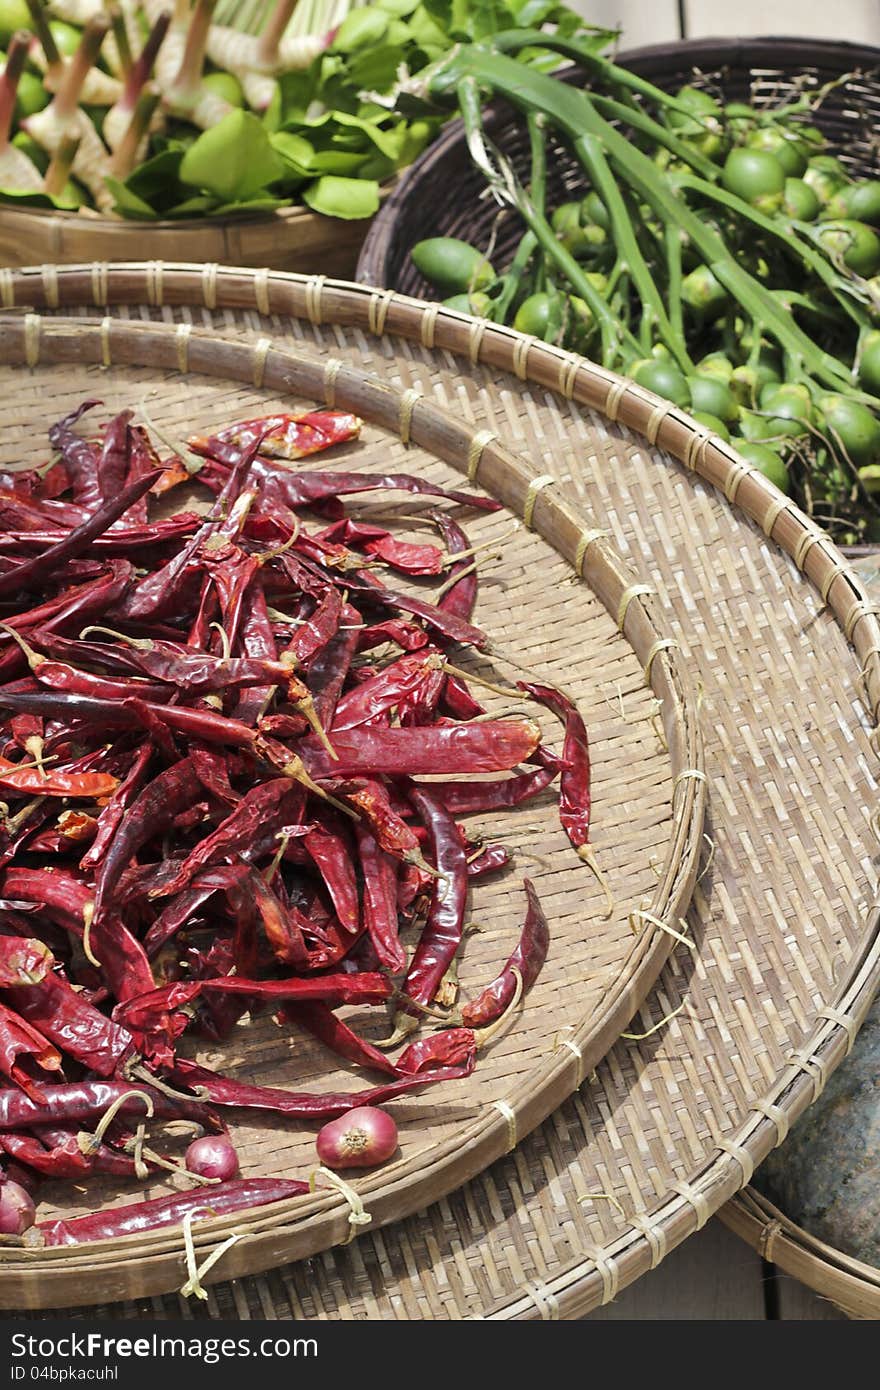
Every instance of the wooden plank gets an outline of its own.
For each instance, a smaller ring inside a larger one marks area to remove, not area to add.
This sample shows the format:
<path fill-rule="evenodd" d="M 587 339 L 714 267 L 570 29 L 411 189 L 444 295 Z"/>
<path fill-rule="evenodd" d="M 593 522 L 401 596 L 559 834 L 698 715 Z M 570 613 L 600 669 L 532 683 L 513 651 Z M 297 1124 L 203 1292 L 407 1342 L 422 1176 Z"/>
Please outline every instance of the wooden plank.
<path fill-rule="evenodd" d="M 880 44 L 880 7 L 875 0 L 838 0 L 831 6 L 824 0 L 774 0 L 770 7 L 765 0 L 740 0 L 733 6 L 726 0 L 685 0 L 685 31 L 688 37 L 782 35 L 797 37 L 820 37 Z"/>
<path fill-rule="evenodd" d="M 621 47 L 627 47 L 673 41 L 680 38 L 678 0 L 654 0 L 649 6 L 642 0 L 570 0 L 571 7 L 589 22 L 598 26 L 621 27 L 622 31 Z"/>
<path fill-rule="evenodd" d="M 761 1262 L 758 1254 L 713 1219 L 707 1226 L 669 1254 L 659 1266 L 623 1291 L 614 1302 L 588 1315 L 588 1320 L 764 1320 L 765 1309 Z"/>
<path fill-rule="evenodd" d="M 776 1280 L 779 1320 L 847 1320 L 846 1315 L 828 1299 L 817 1294 L 798 1281 L 776 1269 Z"/>

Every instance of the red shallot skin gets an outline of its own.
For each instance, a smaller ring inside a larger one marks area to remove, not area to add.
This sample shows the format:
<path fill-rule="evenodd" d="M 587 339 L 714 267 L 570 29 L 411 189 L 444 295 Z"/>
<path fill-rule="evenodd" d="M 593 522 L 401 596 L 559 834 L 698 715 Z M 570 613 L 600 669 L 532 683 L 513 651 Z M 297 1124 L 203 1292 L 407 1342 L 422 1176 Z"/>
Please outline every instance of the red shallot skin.
<path fill-rule="evenodd" d="M 387 1112 L 377 1107 L 357 1107 L 325 1125 L 318 1134 L 316 1144 L 319 1159 L 325 1167 L 335 1170 L 375 1167 L 387 1161 L 396 1151 L 398 1144 L 397 1125 Z"/>
<path fill-rule="evenodd" d="M 22 1185 L 8 1178 L 0 1186 L 0 1234 L 20 1236 L 34 1224 L 36 1216 L 35 1206 L 32 1198 Z"/>
<path fill-rule="evenodd" d="M 224 1135 L 209 1135 L 194 1140 L 186 1149 L 185 1160 L 187 1170 L 202 1177 L 228 1181 L 236 1177 L 239 1171 L 239 1163 L 236 1151 L 228 1137 Z"/>

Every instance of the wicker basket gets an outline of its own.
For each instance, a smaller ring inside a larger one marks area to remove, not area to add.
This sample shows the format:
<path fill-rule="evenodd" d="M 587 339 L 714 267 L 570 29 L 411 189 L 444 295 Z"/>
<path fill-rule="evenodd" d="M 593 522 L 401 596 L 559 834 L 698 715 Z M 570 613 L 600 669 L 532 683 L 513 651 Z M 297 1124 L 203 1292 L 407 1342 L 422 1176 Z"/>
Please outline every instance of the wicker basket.
<path fill-rule="evenodd" d="M 210 219 L 146 222 L 69 212 L 17 208 L 0 202 L 0 265 L 17 266 L 39 263 L 67 264 L 88 261 L 124 262 L 142 258 L 145 252 L 158 259 L 184 259 L 196 262 L 236 264 L 309 273 L 319 271 L 345 277 L 353 273 L 370 220 L 347 221 L 329 218 L 300 207 L 283 208 L 270 214 Z"/>
<path fill-rule="evenodd" d="M 470 539 L 502 553 L 485 570 L 476 617 L 491 637 L 493 654 L 474 669 L 499 681 L 512 668 L 535 670 L 572 691 L 591 729 L 596 840 L 617 904 L 604 920 L 602 889 L 566 843 L 552 796 L 513 813 L 481 816 L 487 834 L 504 838 L 517 855 L 517 871 L 479 887 L 472 909 L 482 928 L 462 957 L 461 984 L 472 995 L 493 974 L 522 916 L 520 876 L 533 876 L 551 923 L 555 948 L 523 1011 L 483 1055 L 472 1078 L 444 1085 L 400 1108 L 401 1157 L 354 1182 L 376 1228 L 437 1200 L 508 1151 L 569 1095 L 579 1080 L 571 1060 L 589 1070 L 601 1060 L 648 993 L 680 934 L 699 866 L 706 790 L 697 717 L 673 642 L 653 621 L 650 594 L 615 556 L 607 541 L 504 446 L 416 393 L 393 387 L 358 368 L 305 351 L 156 324 L 5 316 L 0 355 L 6 402 L 1 462 L 22 458 L 21 424 L 39 459 L 47 398 L 55 419 L 97 389 L 111 413 L 150 392 L 150 412 L 176 437 L 220 420 L 275 412 L 293 398 L 353 411 L 366 422 L 362 438 L 348 450 L 347 465 L 376 473 L 397 456 L 402 469 L 444 483 L 463 473 L 499 499 L 506 509 L 467 521 Z M 122 1287 L 152 1294 L 180 1286 L 180 1230 L 160 1231 L 68 1249 L 0 1250 L 0 1302 L 6 1306 L 111 1297 Z M 238 1242 L 223 1260 L 227 1273 L 249 1273 L 344 1242 L 350 1232 L 348 1202 L 321 1184 L 315 1194 L 199 1224 L 195 1244 L 204 1251 L 234 1233 Z M 347 1067 L 299 1032 L 293 1038 L 266 1018 L 237 1031 L 222 1047 L 200 1047 L 198 1060 L 248 1077 L 257 1070 L 268 1084 L 327 1091 L 362 1089 Z M 304 1175 L 314 1166 L 314 1125 L 266 1124 L 247 1114 L 235 1121 L 236 1146 L 245 1176 Z M 129 1183 L 91 1182 L 87 1194 L 60 1183 L 43 1189 L 47 1218 L 139 1199 Z M 388 494 L 353 504 L 365 519 L 389 509 Z M 617 683 L 626 691 L 627 719 L 607 697 Z M 388 1020 L 360 1019 L 357 1026 L 382 1032 Z M 416 502 L 397 505 L 409 531 Z M 445 382 L 449 369 L 437 361 L 436 382 Z"/>
<path fill-rule="evenodd" d="M 7 309 L 35 308 L 47 329 L 55 315 L 99 315 L 112 347 L 120 318 L 173 325 L 179 352 L 204 329 L 256 346 L 261 340 L 324 361 L 328 379 L 346 369 L 370 372 L 413 404 L 413 423 L 429 401 L 477 431 L 500 435 L 533 479 L 553 477 L 535 493 L 534 522 L 554 496 L 612 532 L 614 546 L 652 590 L 699 690 L 710 798 L 709 848 L 687 918 L 688 944 L 679 942 L 637 1020 L 592 1074 L 561 1037 L 575 1094 L 505 1157 L 417 1215 L 262 1276 L 235 1278 L 234 1250 L 217 1265 L 206 1305 L 143 1297 L 144 1261 L 127 1260 L 103 1316 L 363 1319 L 566 1318 L 588 1312 L 656 1264 L 734 1194 L 826 1083 L 880 983 L 880 918 L 868 820 L 877 792 L 876 759 L 868 739 L 880 701 L 880 633 L 869 593 L 822 533 L 731 453 L 673 408 L 590 364 L 511 332 L 385 292 L 280 274 L 153 265 L 0 271 L 0 302 Z M 643 686 L 640 670 L 633 682 L 613 676 L 603 714 L 623 721 Z M 92 1271 L 67 1294 L 81 1303 L 102 1296 Z M 52 1301 L 38 1283 L 27 1292 L 31 1304 Z M 567 604 L 577 601 L 580 586 L 565 589 Z"/>
<path fill-rule="evenodd" d="M 760 38 L 735 40 L 696 40 L 626 51 L 618 62 L 667 91 L 673 91 L 692 80 L 731 101 L 751 100 L 758 104 L 776 105 L 806 85 L 813 88 L 848 73 L 862 73 L 841 84 L 825 100 L 814 117 L 835 152 L 858 176 L 875 176 L 879 166 L 875 131 L 880 115 L 880 49 L 868 46 L 813 40 Z M 424 237 L 443 235 L 457 236 L 485 250 L 492 242 L 494 263 L 506 266 L 523 231 L 516 212 L 500 214 L 467 152 L 462 123 L 456 119 L 405 173 L 370 228 L 357 265 L 357 280 L 431 300 L 435 294 L 411 262 L 410 251 Z M 526 128 L 508 106 L 491 106 L 486 119 L 487 134 L 511 159 L 521 175 L 527 176 L 529 156 Z M 548 159 L 548 207 L 570 199 L 586 186 L 581 168 L 561 145 L 551 143 Z M 436 189 L 455 188 L 455 198 L 437 198 Z M 563 73 L 566 81 L 579 81 L 575 69 Z"/>

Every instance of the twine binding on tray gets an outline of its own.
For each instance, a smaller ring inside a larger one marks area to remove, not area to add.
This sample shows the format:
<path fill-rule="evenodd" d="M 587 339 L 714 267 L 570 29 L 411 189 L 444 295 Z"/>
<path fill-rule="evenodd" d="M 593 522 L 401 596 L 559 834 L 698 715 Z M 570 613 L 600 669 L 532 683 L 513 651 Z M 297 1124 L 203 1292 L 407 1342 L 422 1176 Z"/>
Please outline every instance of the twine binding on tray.
<path fill-rule="evenodd" d="M 10 267 L 0 267 L 0 303 L 4 309 L 9 309 L 15 307 L 15 281 Z"/>
<path fill-rule="evenodd" d="M 633 584 L 625 589 L 620 597 L 616 619 L 619 632 L 623 632 L 627 613 L 630 602 L 636 597 L 641 596 L 654 595 L 656 591 L 648 584 Z"/>
<path fill-rule="evenodd" d="M 778 517 L 789 505 L 788 499 L 784 497 L 780 498 L 774 498 L 770 503 L 761 524 L 765 535 L 770 538 L 773 528 Z"/>
<path fill-rule="evenodd" d="M 331 357 L 326 360 L 324 372 L 324 387 L 326 404 L 330 407 L 335 406 L 336 392 L 336 382 L 340 371 L 345 365 L 341 359 Z"/>
<path fill-rule="evenodd" d="M 743 1175 L 742 1186 L 748 1185 L 754 1173 L 754 1162 L 751 1156 L 745 1148 L 729 1140 L 720 1139 L 715 1142 L 718 1148 L 729 1155 L 739 1166 Z"/>
<path fill-rule="evenodd" d="M 557 388 L 560 394 L 569 400 L 573 398 L 576 379 L 581 363 L 579 358 L 571 353 L 561 357 L 559 363 L 559 376 Z"/>
<path fill-rule="evenodd" d="M 499 1111 L 506 1121 L 508 1145 L 505 1152 L 510 1152 L 515 1149 L 518 1142 L 516 1114 L 507 1101 L 498 1100 L 492 1102 L 492 1106 Z"/>
<path fill-rule="evenodd" d="M 263 385 L 268 354 L 272 347 L 272 340 L 267 337 L 260 337 L 255 343 L 253 351 L 253 383 L 255 388 L 260 389 Z"/>
<path fill-rule="evenodd" d="M 846 1032 L 847 1040 L 845 1055 L 848 1056 L 852 1050 L 858 1030 L 858 1025 L 855 1018 L 850 1014 L 845 1013 L 832 1006 L 828 1006 L 818 1010 L 818 1016 L 826 1018 L 836 1024 Z"/>
<path fill-rule="evenodd" d="M 675 639 L 667 638 L 661 638 L 654 642 L 650 648 L 646 656 L 643 668 L 646 686 L 650 684 L 650 674 L 654 659 L 664 650 L 678 649 L 679 645 Z"/>
<path fill-rule="evenodd" d="M 473 484 L 477 481 L 477 476 L 483 453 L 487 445 L 497 440 L 497 435 L 490 430 L 486 429 L 478 432 L 471 437 L 468 448 L 466 471 L 468 481 Z"/>
<path fill-rule="evenodd" d="M 181 323 L 176 326 L 175 337 L 178 367 L 181 374 L 187 374 L 189 370 L 189 341 L 192 331 L 192 323 Z"/>
<path fill-rule="evenodd" d="M 744 478 L 752 474 L 753 470 L 750 466 L 741 461 L 737 460 L 724 485 L 724 493 L 728 502 L 733 506 L 741 483 Z"/>
<path fill-rule="evenodd" d="M 113 321 L 110 316 L 106 316 L 101 320 L 100 329 L 101 359 L 103 368 L 109 368 L 112 360 L 111 353 L 111 330 Z"/>
<path fill-rule="evenodd" d="M 553 475 L 545 474 L 532 480 L 528 487 L 523 508 L 523 522 L 527 529 L 532 529 L 533 514 L 538 494 L 545 488 L 556 481 Z"/>
<path fill-rule="evenodd" d="M 605 1254 L 599 1247 L 592 1247 L 585 1250 L 587 1258 L 594 1263 L 601 1277 L 603 1289 L 601 1302 L 603 1306 L 613 1300 L 618 1292 L 619 1284 L 619 1266 L 614 1258 Z"/>
<path fill-rule="evenodd" d="M 202 266 L 201 278 L 203 301 L 206 308 L 213 311 L 217 305 L 217 279 L 219 267 L 217 263 L 207 262 Z"/>
<path fill-rule="evenodd" d="M 846 573 L 847 568 L 846 564 L 838 560 L 835 560 L 829 572 L 824 578 L 820 587 L 820 592 L 823 604 L 827 604 L 831 588 L 839 575 Z"/>
<path fill-rule="evenodd" d="M 557 1050 L 564 1048 L 568 1049 L 576 1060 L 576 1088 L 579 1089 L 583 1082 L 585 1065 L 582 1049 L 572 1039 L 560 1039 L 557 1045 Z"/>
<path fill-rule="evenodd" d="M 782 1231 L 782 1223 L 777 1219 L 773 1219 L 762 1228 L 759 1239 L 758 1248 L 759 1257 L 767 1263 L 773 1263 L 773 1249 L 777 1237 Z"/>
<path fill-rule="evenodd" d="M 40 355 L 41 318 L 37 314 L 29 313 L 24 316 L 24 353 L 26 365 L 32 369 L 38 364 Z"/>
<path fill-rule="evenodd" d="M 371 332 L 379 337 L 384 333 L 385 323 L 390 306 L 395 296 L 394 289 L 387 289 L 382 292 L 376 291 L 371 294 L 368 304 L 368 325 Z M 312 320 L 316 323 L 320 320 Z M 322 281 L 325 277 L 320 277 Z"/>
<path fill-rule="evenodd" d="M 270 317 L 271 313 L 269 298 L 269 267 L 263 267 L 254 273 L 254 298 L 256 307 L 259 313 L 265 317 Z"/>
<path fill-rule="evenodd" d="M 750 1110 L 763 1114 L 774 1124 L 776 1131 L 776 1146 L 782 1145 L 789 1132 L 789 1123 L 786 1113 L 777 1105 L 762 1098 L 750 1105 Z"/>
<path fill-rule="evenodd" d="M 662 1228 L 651 1223 L 645 1213 L 640 1213 L 629 1216 L 630 1225 L 644 1236 L 651 1250 L 650 1269 L 656 1268 L 665 1257 L 667 1250 L 667 1239 Z"/>
<path fill-rule="evenodd" d="M 322 275 L 311 276 L 306 282 L 304 289 L 306 315 L 312 324 L 317 325 L 321 323 L 323 315 L 322 308 L 322 297 L 326 276 Z"/>
<path fill-rule="evenodd" d="M 145 267 L 147 300 L 149 304 L 155 307 L 161 307 L 163 303 L 164 285 L 164 263 L 160 261 L 148 261 Z"/>
<path fill-rule="evenodd" d="M 415 406 L 423 397 L 422 393 L 412 388 L 408 388 L 401 395 L 399 405 L 398 431 L 402 443 L 407 447 L 411 441 L 411 427 L 413 414 Z"/>
<path fill-rule="evenodd" d="M 684 1199 L 694 1210 L 696 1214 L 696 1230 L 698 1231 L 703 1228 L 708 1220 L 710 1213 L 706 1196 L 697 1189 L 686 1182 L 681 1181 L 670 1184 L 671 1189 Z"/>
<path fill-rule="evenodd" d="M 559 1304 L 554 1294 L 544 1285 L 527 1285 L 523 1285 L 523 1292 L 536 1306 L 543 1320 L 559 1320 Z"/>
<path fill-rule="evenodd" d="M 705 453 L 707 445 L 711 442 L 713 437 L 711 431 L 704 429 L 692 432 L 684 459 L 685 466 L 692 471 L 696 470 L 698 464 L 705 464 Z"/>
<path fill-rule="evenodd" d="M 612 423 L 616 423 L 622 398 L 629 391 L 629 384 L 627 380 L 621 379 L 611 383 L 603 408 L 604 413 Z"/>
<path fill-rule="evenodd" d="M 93 302 L 98 306 L 106 306 L 108 299 L 108 262 L 93 262 L 90 269 Z"/>
<path fill-rule="evenodd" d="M 877 608 L 869 602 L 862 600 L 853 606 L 846 620 L 844 631 L 847 640 L 851 642 L 855 628 L 861 619 L 872 616 L 877 617 Z"/>
<path fill-rule="evenodd" d="M 425 349 L 429 350 L 434 349 L 436 324 L 441 305 L 437 304 L 429 304 L 423 312 L 420 323 L 420 342 Z"/>
<path fill-rule="evenodd" d="M 528 375 L 528 357 L 533 345 L 533 339 L 526 337 L 516 338 L 512 352 L 512 367 L 517 377 L 521 380 L 526 380 Z"/>
<path fill-rule="evenodd" d="M 644 432 L 647 439 L 652 445 L 656 443 L 662 424 L 672 412 L 673 408 L 668 402 L 662 402 L 653 408 L 646 424 Z"/>
<path fill-rule="evenodd" d="M 212 1252 L 201 1265 L 197 1267 L 192 1231 L 193 1220 L 198 1216 L 209 1217 L 214 1214 L 209 1207 L 192 1209 L 185 1214 L 182 1223 L 186 1263 L 188 1278 L 179 1291 L 182 1297 L 188 1298 L 193 1296 L 206 1301 L 208 1296 L 200 1281 L 219 1260 L 241 1237 L 234 1232 Z"/>
<path fill-rule="evenodd" d="M 791 1065 L 809 1077 L 813 1085 L 813 1103 L 819 1097 L 827 1082 L 827 1066 L 823 1061 L 814 1055 L 807 1057 L 793 1050 L 786 1054 L 785 1059 Z"/>
<path fill-rule="evenodd" d="M 487 322 L 483 319 L 473 319 L 470 325 L 468 343 L 468 354 L 471 364 L 475 365 L 479 362 L 483 338 L 487 327 Z"/>
<path fill-rule="evenodd" d="M 361 1197 L 351 1185 L 347 1183 L 336 1173 L 322 1166 L 318 1166 L 309 1175 L 309 1187 L 312 1192 L 317 1191 L 317 1179 L 319 1175 L 325 1178 L 330 1186 L 340 1193 L 349 1205 L 349 1233 L 343 1245 L 349 1244 L 362 1228 L 372 1223 L 372 1215 L 365 1210 Z"/>
<path fill-rule="evenodd" d="M 40 272 L 46 306 L 52 309 L 58 308 L 60 302 L 58 270 L 54 264 L 45 264 L 40 267 Z"/>
<path fill-rule="evenodd" d="M 798 569 L 803 571 L 807 555 L 814 545 L 821 539 L 820 535 L 815 532 L 809 530 L 805 530 L 798 543 L 793 554 L 794 562 Z"/>
<path fill-rule="evenodd" d="M 583 568 L 589 547 L 597 541 L 608 537 L 612 533 L 603 529 L 586 529 L 580 535 L 575 552 L 574 567 L 576 572 L 583 578 Z"/>

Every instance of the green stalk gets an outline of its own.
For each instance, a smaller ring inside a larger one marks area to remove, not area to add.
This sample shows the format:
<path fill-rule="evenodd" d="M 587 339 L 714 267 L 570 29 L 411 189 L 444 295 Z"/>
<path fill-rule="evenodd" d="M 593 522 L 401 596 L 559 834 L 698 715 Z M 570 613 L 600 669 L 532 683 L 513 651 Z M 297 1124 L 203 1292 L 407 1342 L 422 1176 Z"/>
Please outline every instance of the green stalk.
<path fill-rule="evenodd" d="M 794 251 L 805 266 L 812 270 L 832 292 L 840 305 L 857 326 L 862 327 L 869 323 L 869 317 L 854 297 L 846 279 L 839 274 L 823 254 L 804 240 L 800 232 L 810 226 L 793 220 L 782 223 L 768 217 L 750 204 L 721 188 L 692 175 L 680 175 L 675 180 L 677 187 L 689 189 L 710 200 L 733 211 L 737 216 L 747 220 L 771 237 L 779 241 L 785 250 Z"/>
<path fill-rule="evenodd" d="M 542 217 L 546 217 L 546 142 L 543 119 L 535 113 L 528 113 L 527 124 L 530 145 L 531 161 L 529 196 L 536 213 Z M 544 290 L 546 277 L 546 267 L 544 255 L 539 255 L 535 273 L 535 283 L 534 288 L 536 292 Z"/>
<path fill-rule="evenodd" d="M 590 95 L 595 106 L 613 119 L 626 122 L 634 129 L 646 135 L 657 144 L 666 149 L 676 158 L 693 169 L 704 178 L 710 181 L 717 180 L 719 172 L 718 166 L 698 151 L 694 149 L 668 129 L 655 121 L 637 106 L 630 106 L 593 90 Z"/>
<path fill-rule="evenodd" d="M 577 261 L 561 244 L 547 219 L 538 214 L 505 160 L 503 170 L 494 168 L 488 158 L 483 137 L 480 88 L 474 79 L 464 75 L 458 86 L 457 93 L 472 158 L 501 198 L 517 209 L 539 245 L 556 264 L 577 294 L 587 303 L 599 327 L 603 346 L 603 360 L 607 366 L 617 358 L 616 348 L 627 347 L 631 360 L 641 356 L 640 344 L 619 323 L 609 306 L 591 283 Z"/>
<path fill-rule="evenodd" d="M 537 239 L 532 231 L 527 231 L 521 239 L 513 259 L 508 269 L 501 278 L 502 291 L 493 302 L 490 316 L 494 322 L 504 323 L 518 291 L 528 265 L 538 246 Z"/>
<path fill-rule="evenodd" d="M 695 215 L 680 196 L 659 176 L 652 162 L 599 115 L 586 92 L 576 91 L 554 79 L 522 68 L 515 60 L 472 48 L 459 50 L 434 71 L 430 89 L 440 96 L 458 88 L 467 75 L 524 111 L 543 111 L 571 141 L 581 158 L 603 150 L 626 181 L 666 224 L 680 226 L 717 278 L 753 320 L 763 323 L 800 371 L 805 367 L 817 381 L 835 390 L 851 389 L 848 370 L 834 357 L 818 348 L 754 277 L 737 264 L 719 234 Z M 634 241 L 632 229 L 620 226 L 620 195 L 615 200 L 617 212 L 616 238 L 618 229 Z M 880 400 L 860 392 L 855 397 L 878 410 Z M 606 163 L 604 152 L 600 161 L 590 158 L 588 173 Z M 637 282 L 632 263 L 629 271 L 644 301 L 643 286 Z M 608 177 L 613 185 L 615 179 L 608 168 Z M 625 253 L 625 243 L 617 247 Z"/>

